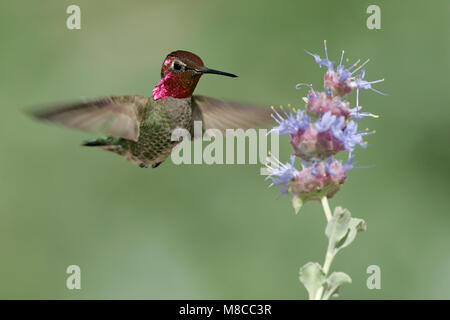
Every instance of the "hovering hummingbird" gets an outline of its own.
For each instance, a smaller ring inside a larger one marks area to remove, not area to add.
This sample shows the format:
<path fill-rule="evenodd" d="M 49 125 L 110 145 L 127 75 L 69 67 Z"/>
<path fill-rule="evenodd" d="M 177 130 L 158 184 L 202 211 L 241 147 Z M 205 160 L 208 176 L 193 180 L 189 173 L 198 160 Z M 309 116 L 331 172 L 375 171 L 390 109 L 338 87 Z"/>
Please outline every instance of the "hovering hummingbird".
<path fill-rule="evenodd" d="M 212 128 L 219 129 L 224 133 L 226 129 L 245 129 L 259 126 L 270 120 L 270 111 L 264 108 L 229 102 L 218 99 L 192 94 L 202 74 L 216 74 L 231 77 L 238 77 L 233 74 L 207 68 L 199 57 L 191 52 L 179 50 L 167 55 L 163 62 L 160 81 L 153 90 L 153 97 L 148 97 L 137 95 L 111 96 L 40 111 L 32 113 L 35 117 L 90 132 L 101 130 L 106 136 L 85 141 L 84 146 L 96 147 L 125 156 L 127 160 L 137 164 L 141 167 L 158 167 L 170 154 L 172 149 L 180 142 L 171 140 L 172 131 L 178 128 L 187 129 L 194 138 L 194 121 L 203 121 L 203 131 Z"/>

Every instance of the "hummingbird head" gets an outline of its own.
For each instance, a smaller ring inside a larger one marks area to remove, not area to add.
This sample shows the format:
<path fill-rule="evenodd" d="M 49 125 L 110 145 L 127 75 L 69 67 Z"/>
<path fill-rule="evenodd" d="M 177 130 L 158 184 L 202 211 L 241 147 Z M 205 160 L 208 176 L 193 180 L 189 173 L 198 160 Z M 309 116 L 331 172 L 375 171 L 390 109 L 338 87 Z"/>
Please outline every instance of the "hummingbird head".
<path fill-rule="evenodd" d="M 237 77 L 236 75 L 212 69 L 205 67 L 203 61 L 196 55 L 187 51 L 179 50 L 168 54 L 163 63 L 161 71 L 161 80 L 153 91 L 153 99 L 156 100 L 162 98 L 166 98 L 170 96 L 176 98 L 186 98 L 191 96 L 201 76 L 206 73 L 217 74 L 232 77 Z"/>

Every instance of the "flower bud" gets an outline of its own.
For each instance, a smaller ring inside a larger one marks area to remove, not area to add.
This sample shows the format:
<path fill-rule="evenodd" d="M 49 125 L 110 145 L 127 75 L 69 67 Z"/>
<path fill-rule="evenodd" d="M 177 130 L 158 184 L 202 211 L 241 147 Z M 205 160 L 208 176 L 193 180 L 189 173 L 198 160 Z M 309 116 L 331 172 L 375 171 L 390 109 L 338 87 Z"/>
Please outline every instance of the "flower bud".
<path fill-rule="evenodd" d="M 326 161 L 313 161 L 308 165 L 302 164 L 303 167 L 301 171 L 296 170 L 294 166 L 295 157 L 291 157 L 290 162 L 283 164 L 273 156 L 268 160 L 270 161 L 267 165 L 269 172 L 268 178 L 272 179 L 272 185 L 280 185 L 282 193 L 292 193 L 303 202 L 313 200 L 319 200 L 326 195 L 329 199 L 335 195 L 346 180 L 346 172 L 353 167 L 353 157 L 349 158 L 345 164 L 341 161 L 329 157 Z"/>

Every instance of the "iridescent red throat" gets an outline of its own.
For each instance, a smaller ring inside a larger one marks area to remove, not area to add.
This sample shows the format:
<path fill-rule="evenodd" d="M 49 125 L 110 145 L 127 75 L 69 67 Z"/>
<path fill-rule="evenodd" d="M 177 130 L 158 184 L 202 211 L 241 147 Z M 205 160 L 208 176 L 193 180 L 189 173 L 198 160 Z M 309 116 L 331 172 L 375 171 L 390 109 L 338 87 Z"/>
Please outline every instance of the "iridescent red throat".
<path fill-rule="evenodd" d="M 156 100 L 162 98 L 172 97 L 177 98 L 186 98 L 191 96 L 199 80 L 200 76 L 192 75 L 191 72 L 181 72 L 183 73 L 168 72 L 161 80 L 158 84 L 153 90 L 153 99 Z"/>

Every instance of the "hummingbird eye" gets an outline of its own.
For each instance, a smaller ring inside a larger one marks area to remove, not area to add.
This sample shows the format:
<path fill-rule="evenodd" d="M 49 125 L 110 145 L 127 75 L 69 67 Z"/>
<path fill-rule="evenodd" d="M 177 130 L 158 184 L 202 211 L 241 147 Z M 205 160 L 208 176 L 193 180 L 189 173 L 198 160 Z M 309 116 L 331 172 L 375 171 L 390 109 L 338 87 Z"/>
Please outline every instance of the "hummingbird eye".
<path fill-rule="evenodd" d="M 184 67 L 183 64 L 182 64 L 178 61 L 174 61 L 172 65 L 172 69 L 176 71 L 183 71 Z"/>

